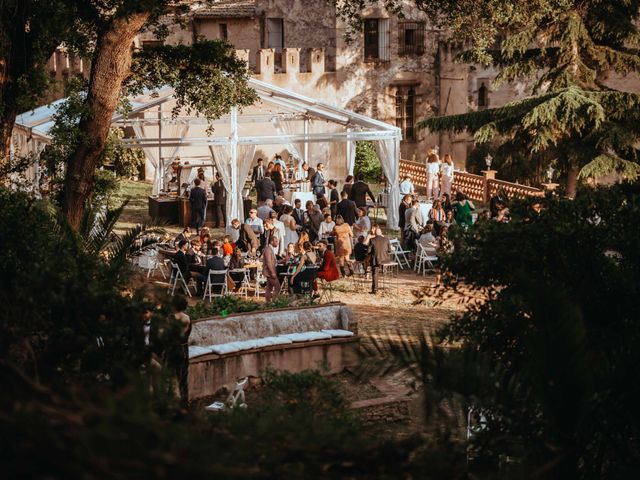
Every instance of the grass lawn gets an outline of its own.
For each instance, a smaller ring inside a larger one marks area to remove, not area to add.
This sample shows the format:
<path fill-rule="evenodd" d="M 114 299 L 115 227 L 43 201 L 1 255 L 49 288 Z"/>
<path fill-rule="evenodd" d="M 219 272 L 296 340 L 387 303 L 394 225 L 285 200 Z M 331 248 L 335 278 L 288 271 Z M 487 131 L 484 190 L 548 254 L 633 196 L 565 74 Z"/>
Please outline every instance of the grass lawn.
<path fill-rule="evenodd" d="M 128 180 L 122 180 L 120 189 L 118 193 L 110 198 L 110 203 L 113 207 L 121 205 L 128 197 L 129 201 L 116 227 L 117 230 L 122 230 L 143 223 L 148 223 L 150 219 L 148 215 L 148 197 L 151 193 L 152 187 L 151 183 Z"/>

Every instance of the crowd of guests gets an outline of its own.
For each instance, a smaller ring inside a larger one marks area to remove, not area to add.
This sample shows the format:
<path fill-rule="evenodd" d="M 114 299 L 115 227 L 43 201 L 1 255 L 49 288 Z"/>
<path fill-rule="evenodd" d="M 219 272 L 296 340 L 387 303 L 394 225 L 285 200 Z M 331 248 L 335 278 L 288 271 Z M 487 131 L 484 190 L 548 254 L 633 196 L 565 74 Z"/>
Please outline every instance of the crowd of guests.
<path fill-rule="evenodd" d="M 352 262 L 357 261 L 366 263 L 376 270 L 375 265 L 390 261 L 391 246 L 379 227 L 373 225 L 368 215 L 367 198 L 376 199 L 362 175 L 347 177 L 340 192 L 334 179 L 324 179 L 324 166 L 321 162 L 314 169 L 305 163 L 302 167 L 314 193 L 315 201 L 310 200 L 303 206 L 298 198 L 292 205 L 284 199 L 282 165 L 276 161 L 265 166 L 263 160 L 259 159 L 251 174 L 258 201 L 256 208 L 251 208 L 245 222 L 233 218 L 227 225 L 225 235 L 218 239 L 212 238 L 211 231 L 200 222 L 195 222 L 195 236 L 188 227 L 174 239 L 174 244 L 177 251 L 173 259 L 186 280 L 193 278 L 196 282 L 198 295 L 202 295 L 210 272 L 228 270 L 232 288 L 239 289 L 243 277 L 233 277 L 233 270 L 242 269 L 247 265 L 261 264 L 261 271 L 266 280 L 265 297 L 269 300 L 280 292 L 282 282 L 286 277 L 290 293 L 302 293 L 306 277 L 303 273 L 307 268 L 317 268 L 316 278 L 329 282 L 353 273 Z M 203 196 L 196 188 L 202 189 L 196 179 L 195 187 L 191 189 L 191 195 Z M 257 267 L 251 267 L 251 276 L 257 275 Z M 377 282 L 373 282 L 372 291 L 377 292 Z M 318 283 L 313 281 L 313 288 L 317 293 Z M 220 283 L 221 279 L 215 279 L 215 283 Z"/>

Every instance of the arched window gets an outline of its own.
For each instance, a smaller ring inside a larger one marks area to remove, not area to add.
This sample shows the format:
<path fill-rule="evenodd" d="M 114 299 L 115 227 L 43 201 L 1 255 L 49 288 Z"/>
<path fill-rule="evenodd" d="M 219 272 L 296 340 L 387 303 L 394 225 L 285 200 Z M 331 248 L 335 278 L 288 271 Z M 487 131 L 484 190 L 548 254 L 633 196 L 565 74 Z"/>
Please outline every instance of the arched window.
<path fill-rule="evenodd" d="M 478 108 L 484 108 L 488 107 L 488 90 L 484 82 L 482 82 L 481 85 L 478 90 L 478 98 L 477 102 Z"/>
<path fill-rule="evenodd" d="M 396 90 L 395 102 L 396 106 L 396 126 L 402 130 L 404 140 L 416 140 L 415 131 L 416 91 L 415 86 L 411 86 L 407 87 L 398 87 Z"/>

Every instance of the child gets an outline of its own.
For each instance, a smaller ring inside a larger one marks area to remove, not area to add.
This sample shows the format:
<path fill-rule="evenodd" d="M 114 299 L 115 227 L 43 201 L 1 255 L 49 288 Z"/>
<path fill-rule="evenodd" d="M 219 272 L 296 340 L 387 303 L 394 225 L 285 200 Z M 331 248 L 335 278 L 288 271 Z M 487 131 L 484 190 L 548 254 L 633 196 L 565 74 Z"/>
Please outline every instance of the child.
<path fill-rule="evenodd" d="M 362 235 L 358 237 L 357 243 L 354 247 L 353 251 L 355 260 L 359 262 L 364 262 L 366 259 L 368 247 L 364 243 L 365 239 L 366 238 Z"/>
<path fill-rule="evenodd" d="M 231 236 L 226 234 L 223 238 L 223 242 L 222 246 L 223 252 L 223 256 L 229 256 L 233 254 L 233 246 L 231 240 Z"/>

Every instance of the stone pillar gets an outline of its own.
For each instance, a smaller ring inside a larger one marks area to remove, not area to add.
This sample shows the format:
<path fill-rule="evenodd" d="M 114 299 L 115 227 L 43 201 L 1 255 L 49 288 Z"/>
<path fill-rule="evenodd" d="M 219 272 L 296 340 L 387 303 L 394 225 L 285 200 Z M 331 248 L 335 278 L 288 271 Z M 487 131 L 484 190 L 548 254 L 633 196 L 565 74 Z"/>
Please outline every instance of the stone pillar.
<path fill-rule="evenodd" d="M 274 49 L 259 49 L 257 55 L 257 62 L 256 69 L 258 74 L 270 76 L 274 74 Z"/>
<path fill-rule="evenodd" d="M 490 186 L 489 181 L 495 179 L 497 171 L 495 170 L 483 170 L 482 172 L 484 180 L 484 191 L 483 198 L 485 203 L 489 202 L 491 196 L 490 193 Z"/>
<path fill-rule="evenodd" d="M 325 71 L 325 61 L 324 48 L 310 48 L 309 63 L 309 71 L 315 74 L 323 74 Z"/>
<path fill-rule="evenodd" d="M 237 49 L 236 52 L 236 57 L 240 60 L 244 62 L 248 67 L 249 64 L 249 60 L 250 50 L 248 49 Z"/>
<path fill-rule="evenodd" d="M 284 48 L 282 56 L 282 68 L 285 73 L 294 75 L 300 73 L 300 48 Z"/>

